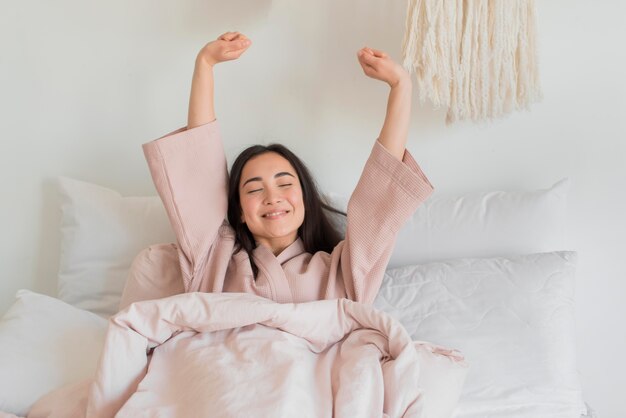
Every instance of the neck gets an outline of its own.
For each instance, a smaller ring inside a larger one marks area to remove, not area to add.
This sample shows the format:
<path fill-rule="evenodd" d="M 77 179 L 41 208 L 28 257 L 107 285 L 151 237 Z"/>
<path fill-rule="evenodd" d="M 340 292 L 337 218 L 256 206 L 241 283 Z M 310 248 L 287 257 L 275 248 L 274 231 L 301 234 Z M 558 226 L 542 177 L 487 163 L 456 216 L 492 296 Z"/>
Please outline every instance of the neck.
<path fill-rule="evenodd" d="M 263 238 L 257 239 L 257 245 L 262 245 L 270 249 L 274 255 L 274 256 L 278 256 L 281 252 L 292 244 L 297 240 L 298 237 L 297 234 L 292 237 L 284 237 L 272 239 L 267 239 Z"/>

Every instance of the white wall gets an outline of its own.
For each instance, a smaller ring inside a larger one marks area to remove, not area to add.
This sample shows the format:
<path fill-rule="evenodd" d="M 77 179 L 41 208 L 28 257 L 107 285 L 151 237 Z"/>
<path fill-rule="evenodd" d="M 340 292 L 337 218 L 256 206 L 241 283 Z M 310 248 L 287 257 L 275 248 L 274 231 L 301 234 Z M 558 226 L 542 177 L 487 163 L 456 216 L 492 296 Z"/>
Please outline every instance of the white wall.
<path fill-rule="evenodd" d="M 139 145 L 184 124 L 194 56 L 204 43 L 231 29 L 245 32 L 255 43 L 240 61 L 216 67 L 216 105 L 230 158 L 249 143 L 276 141 L 288 144 L 310 164 L 324 190 L 348 193 L 353 186 L 383 121 L 388 88 L 362 75 L 354 54 L 364 44 L 384 50 L 399 60 L 406 1 L 355 0 L 306 2 L 261 0 L 199 1 L 178 2 L 151 0 L 95 2 L 41 1 L 3 2 L 0 20 L 0 127 L 2 133 L 0 159 L 2 199 L 0 312 L 8 307 L 16 290 L 23 287 L 54 294 L 59 247 L 59 211 L 53 177 L 64 175 L 102 184 L 126 194 L 155 194 Z M 626 385 L 626 332 L 621 318 L 626 318 L 626 269 L 624 264 L 626 153 L 625 103 L 626 31 L 624 2 L 555 1 L 538 2 L 540 62 L 545 100 L 528 111 L 479 126 L 468 123 L 445 127 L 443 111 L 415 105 L 409 146 L 439 193 L 545 188 L 566 175 L 573 181 L 570 197 L 570 248 L 580 252 L 577 299 L 579 366 L 586 399 L 603 418 L 623 418 L 622 392 Z"/>

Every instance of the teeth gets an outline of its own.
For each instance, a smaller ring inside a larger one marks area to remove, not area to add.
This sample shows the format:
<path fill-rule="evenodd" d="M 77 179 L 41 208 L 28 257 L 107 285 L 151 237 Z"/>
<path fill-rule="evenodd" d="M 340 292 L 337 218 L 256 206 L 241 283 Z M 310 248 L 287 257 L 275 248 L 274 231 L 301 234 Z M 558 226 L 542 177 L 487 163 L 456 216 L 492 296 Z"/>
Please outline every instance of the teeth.
<path fill-rule="evenodd" d="M 270 216 L 274 216 L 285 213 L 286 212 L 276 212 L 272 213 L 268 213 L 264 215 L 265 217 Z"/>

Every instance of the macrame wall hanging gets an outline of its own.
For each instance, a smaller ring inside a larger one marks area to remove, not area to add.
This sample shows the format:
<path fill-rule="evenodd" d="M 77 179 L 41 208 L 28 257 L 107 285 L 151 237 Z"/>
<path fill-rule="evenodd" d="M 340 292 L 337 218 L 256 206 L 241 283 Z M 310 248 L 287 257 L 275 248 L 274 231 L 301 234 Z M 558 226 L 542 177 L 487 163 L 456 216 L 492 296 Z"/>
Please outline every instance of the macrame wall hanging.
<path fill-rule="evenodd" d="M 530 104 L 542 99 L 538 73 L 535 43 L 535 17 L 533 0 L 408 0 L 407 18 L 403 47 L 403 64 L 408 71 L 416 73 L 416 86 L 421 102 L 429 98 L 436 107 L 446 106 L 447 110 L 446 123 L 469 119 L 476 121 L 499 117 L 514 110 L 528 109 Z"/>

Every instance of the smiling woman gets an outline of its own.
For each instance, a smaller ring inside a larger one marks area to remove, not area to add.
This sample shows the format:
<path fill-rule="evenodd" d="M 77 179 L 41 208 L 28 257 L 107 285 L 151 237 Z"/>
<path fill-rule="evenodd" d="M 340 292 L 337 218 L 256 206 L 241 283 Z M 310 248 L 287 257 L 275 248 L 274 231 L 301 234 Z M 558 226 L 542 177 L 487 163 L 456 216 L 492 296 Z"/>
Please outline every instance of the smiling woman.
<path fill-rule="evenodd" d="M 280 302 L 304 302 L 325 299 L 347 298 L 371 304 L 379 290 L 397 233 L 407 219 L 432 193 L 433 187 L 405 147 L 408 131 L 412 89 L 409 74 L 383 52 L 368 48 L 359 50 L 356 57 L 366 76 L 388 83 L 390 91 L 385 121 L 348 205 L 345 238 L 335 229 L 329 217 L 333 212 L 341 213 L 324 202 L 309 171 L 299 158 L 282 145 L 254 146 L 242 151 L 228 176 L 220 132 L 213 105 L 213 67 L 222 62 L 237 59 L 251 46 L 251 41 L 241 33 L 229 32 L 203 46 L 196 59 L 190 99 L 187 126 L 143 146 L 156 188 L 164 204 L 178 241 L 177 248 L 185 292 L 238 292 L 251 293 Z M 129 281 L 144 277 L 159 277 L 158 264 L 137 262 L 136 266 L 155 266 L 153 271 L 131 271 Z M 141 299 L 141 295 L 124 295 L 125 300 Z"/>
<path fill-rule="evenodd" d="M 346 215 L 324 202 L 309 171 L 303 162 L 282 144 L 272 144 L 268 146 L 256 145 L 248 148 L 241 153 L 232 166 L 229 183 L 228 206 L 228 220 L 235 233 L 238 248 L 246 251 L 251 258 L 251 265 L 255 276 L 259 272 L 251 253 L 257 245 L 266 245 L 276 256 L 300 237 L 306 252 L 313 253 L 320 251 L 331 252 L 341 239 L 341 235 L 329 219 L 326 211 Z"/>
<path fill-rule="evenodd" d="M 303 201 L 303 193 L 299 178 L 289 161 L 276 152 L 265 152 L 247 160 L 245 154 L 239 157 L 240 162 L 231 173 L 231 177 L 234 181 L 229 187 L 229 208 L 233 208 L 229 221 L 232 225 L 236 223 L 245 224 L 258 245 L 266 245 L 276 256 L 297 239 L 297 232 L 305 219 L 305 209 Z M 241 172 L 237 173 L 238 167 L 242 167 Z M 238 193 L 233 193 L 236 189 Z"/>

